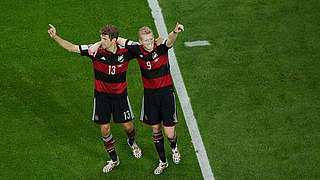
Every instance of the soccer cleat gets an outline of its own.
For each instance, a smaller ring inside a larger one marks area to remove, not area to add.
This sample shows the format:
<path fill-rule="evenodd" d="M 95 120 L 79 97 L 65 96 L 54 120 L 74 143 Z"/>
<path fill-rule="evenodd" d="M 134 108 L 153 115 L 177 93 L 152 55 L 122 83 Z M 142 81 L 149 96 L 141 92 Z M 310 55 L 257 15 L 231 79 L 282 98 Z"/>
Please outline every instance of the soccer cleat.
<path fill-rule="evenodd" d="M 164 169 L 168 167 L 168 163 L 167 162 L 163 162 L 160 160 L 159 159 L 159 163 L 158 167 L 154 170 L 154 174 L 156 175 L 161 174 L 164 170 Z"/>
<path fill-rule="evenodd" d="M 107 160 L 107 164 L 108 165 L 104 166 L 103 171 L 105 173 L 107 173 L 113 170 L 113 168 L 119 165 L 120 163 L 120 161 L 118 157 L 116 158 L 119 160 L 115 161 L 112 160 L 108 161 Z"/>
<path fill-rule="evenodd" d="M 173 150 L 172 148 L 172 157 L 173 161 L 175 164 L 179 164 L 179 163 L 181 159 L 180 153 L 178 149 L 177 144 L 176 146 Z"/>
<path fill-rule="evenodd" d="M 142 156 L 142 152 L 141 154 L 142 151 L 141 150 L 136 143 L 135 141 L 132 146 L 131 144 L 130 146 L 129 140 L 129 138 L 127 141 L 129 146 L 131 149 L 134 156 L 134 157 L 139 158 L 143 157 Z"/>

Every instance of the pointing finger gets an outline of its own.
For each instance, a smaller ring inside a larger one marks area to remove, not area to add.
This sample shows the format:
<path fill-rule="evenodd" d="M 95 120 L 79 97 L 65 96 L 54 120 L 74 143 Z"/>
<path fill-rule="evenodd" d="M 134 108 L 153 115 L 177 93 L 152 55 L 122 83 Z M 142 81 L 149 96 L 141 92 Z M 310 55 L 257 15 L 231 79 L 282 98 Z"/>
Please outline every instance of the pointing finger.
<path fill-rule="evenodd" d="M 184 30 L 184 26 L 180 24 L 179 30 L 180 28 L 183 32 Z"/>
<path fill-rule="evenodd" d="M 53 25 L 49 24 L 50 27 L 55 30 L 55 27 Z"/>

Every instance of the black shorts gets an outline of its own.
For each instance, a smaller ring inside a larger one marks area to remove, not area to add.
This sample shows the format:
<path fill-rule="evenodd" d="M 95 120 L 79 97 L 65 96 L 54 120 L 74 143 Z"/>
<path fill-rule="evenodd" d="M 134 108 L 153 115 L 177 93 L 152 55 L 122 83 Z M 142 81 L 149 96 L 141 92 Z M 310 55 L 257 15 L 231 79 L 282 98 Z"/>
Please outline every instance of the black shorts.
<path fill-rule="evenodd" d="M 169 92 L 164 94 L 148 95 L 146 94 L 143 96 L 141 113 L 140 120 L 144 123 L 150 125 L 160 124 L 162 121 L 164 126 L 175 126 L 178 122 L 176 111 L 176 105 L 174 92 Z"/>
<path fill-rule="evenodd" d="M 94 104 L 93 115 L 92 120 L 96 123 L 101 124 L 105 124 L 110 123 L 111 114 L 112 114 L 114 123 L 124 123 L 130 121 L 134 119 L 134 115 L 132 110 L 131 107 L 128 96 L 122 98 L 114 100 L 109 100 L 104 98 L 100 98 L 98 97 L 94 98 Z"/>

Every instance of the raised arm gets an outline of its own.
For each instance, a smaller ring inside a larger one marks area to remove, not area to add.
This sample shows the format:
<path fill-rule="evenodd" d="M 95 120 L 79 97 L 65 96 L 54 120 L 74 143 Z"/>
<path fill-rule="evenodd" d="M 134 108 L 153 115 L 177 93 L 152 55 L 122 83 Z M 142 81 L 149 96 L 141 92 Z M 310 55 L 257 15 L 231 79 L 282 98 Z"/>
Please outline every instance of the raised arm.
<path fill-rule="evenodd" d="M 56 30 L 54 26 L 50 24 L 48 25 L 51 27 L 48 31 L 49 34 L 51 38 L 53 38 L 60 46 L 69 51 L 72 52 L 80 53 L 80 50 L 78 45 L 75 45 L 61 38 L 57 35 L 56 34 Z"/>
<path fill-rule="evenodd" d="M 95 57 L 98 51 L 98 49 L 101 45 L 101 41 L 99 41 L 97 42 L 91 46 L 89 47 L 88 51 L 89 55 L 93 56 L 94 57 Z"/>
<path fill-rule="evenodd" d="M 101 45 L 101 41 L 97 42 L 88 49 L 89 53 L 89 55 L 93 56 L 94 56 L 94 58 L 97 53 L 98 49 Z M 119 37 L 118 36 L 117 43 L 118 44 L 122 46 L 125 46 L 125 43 L 127 39 L 126 39 Z"/>
<path fill-rule="evenodd" d="M 93 45 L 89 47 L 88 51 L 89 55 L 93 56 L 94 56 L 94 58 L 97 53 L 98 49 L 101 45 L 101 41 L 96 42 L 94 45 Z M 118 44 L 125 47 L 125 42 L 126 44 L 127 39 L 120 37 L 119 36 L 117 40 L 117 44 Z M 164 38 L 160 37 L 159 36 L 156 40 L 156 44 L 159 46 L 162 42 Z"/>
<path fill-rule="evenodd" d="M 118 44 L 122 46 L 125 46 L 125 42 L 128 40 L 121 37 L 118 37 L 117 41 L 117 45 Z"/>
<path fill-rule="evenodd" d="M 181 24 L 177 23 L 175 28 L 170 34 L 169 32 L 168 39 L 166 42 L 166 46 L 168 47 L 172 47 L 178 35 L 181 31 L 184 31 L 184 26 Z"/>

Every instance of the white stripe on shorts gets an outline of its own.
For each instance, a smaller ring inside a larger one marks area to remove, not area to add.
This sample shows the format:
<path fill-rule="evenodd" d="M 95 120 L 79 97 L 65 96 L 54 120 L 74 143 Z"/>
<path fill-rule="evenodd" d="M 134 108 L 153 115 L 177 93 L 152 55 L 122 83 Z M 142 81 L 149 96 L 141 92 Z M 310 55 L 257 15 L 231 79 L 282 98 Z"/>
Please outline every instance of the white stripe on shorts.
<path fill-rule="evenodd" d="M 94 98 L 94 105 L 93 110 L 92 121 L 94 121 L 95 116 L 96 102 L 96 98 Z"/>
<path fill-rule="evenodd" d="M 144 113 L 144 97 L 143 95 L 142 101 L 142 105 L 141 109 L 140 120 L 143 121 Z"/>
<path fill-rule="evenodd" d="M 174 119 L 174 123 L 178 123 L 177 115 L 176 106 L 175 94 L 173 91 L 173 95 L 174 103 L 173 101 L 174 105 L 174 118 L 173 116 Z"/>
<path fill-rule="evenodd" d="M 132 119 L 134 119 L 134 115 L 132 110 L 128 96 L 127 95 L 127 100 L 129 108 L 130 114 Z"/>

